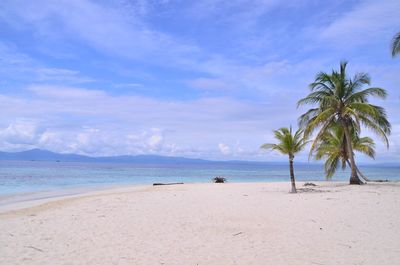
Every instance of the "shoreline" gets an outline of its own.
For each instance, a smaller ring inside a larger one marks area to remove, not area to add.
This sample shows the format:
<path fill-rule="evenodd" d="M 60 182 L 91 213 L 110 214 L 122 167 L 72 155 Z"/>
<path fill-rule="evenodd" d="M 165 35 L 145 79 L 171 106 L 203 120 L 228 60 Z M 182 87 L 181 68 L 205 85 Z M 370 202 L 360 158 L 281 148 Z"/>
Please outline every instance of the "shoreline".
<path fill-rule="evenodd" d="M 314 182 L 317 187 L 304 187 L 302 182 L 298 182 L 299 193 L 290 195 L 290 182 L 234 183 L 219 184 L 207 183 L 160 186 L 145 185 L 113 188 L 81 194 L 47 199 L 33 205 L 22 203 L 25 207 L 9 209 L 0 213 L 0 234 L 1 264 L 138 264 L 142 265 L 163 264 L 254 264 L 258 265 L 267 264 L 311 264 L 338 265 L 359 264 L 369 265 L 382 264 L 395 264 L 400 258 L 400 183 L 373 183 L 361 186 L 350 186 L 345 182 Z"/>
<path fill-rule="evenodd" d="M 55 201 L 60 201 L 72 198 L 77 198 L 91 196 L 97 196 L 106 195 L 110 193 L 124 192 L 134 190 L 138 190 L 150 188 L 156 188 L 151 184 L 119 184 L 121 185 L 111 184 L 113 185 L 89 186 L 83 186 L 67 188 L 62 188 L 50 190 L 44 190 L 11 194 L 4 195 L 0 196 L 0 214 L 9 211 L 24 209 Z M 221 184 L 222 183 L 202 182 L 192 182 L 180 184 L 186 186 L 209 185 L 240 185 L 253 184 L 257 185 L 274 184 L 283 184 L 288 186 L 288 193 L 290 190 L 290 181 L 267 181 L 263 182 L 229 182 Z M 329 186 L 331 187 L 339 185 L 340 186 L 345 186 L 349 183 L 339 180 L 319 180 L 315 181 L 297 181 L 296 184 L 301 193 L 301 189 L 314 188 L 312 187 L 304 187 L 303 185 L 308 182 L 315 183 L 320 188 Z M 400 183 L 400 181 L 392 181 L 390 182 L 383 182 L 386 183 Z M 377 183 L 369 182 L 373 185 Z"/>
<path fill-rule="evenodd" d="M 74 187 L 60 188 L 41 190 L 29 192 L 22 192 L 0 195 L 0 212 L 2 212 L 2 208 L 14 204 L 25 203 L 37 201 L 54 200 L 60 199 L 61 201 L 64 197 L 77 196 L 83 196 L 89 193 L 105 192 L 110 190 L 119 189 L 142 187 L 149 187 L 153 185 L 153 183 L 149 184 L 114 184 L 94 186 L 85 186 L 85 185 Z M 185 185 L 212 184 L 211 182 L 191 182 L 182 184 Z M 269 182 L 231 182 L 228 184 L 235 183 L 271 183 Z"/>
<path fill-rule="evenodd" d="M 123 192 L 128 190 L 144 189 L 153 187 L 153 184 L 111 184 L 113 185 L 89 186 L 85 186 L 61 188 L 50 190 L 42 190 L 30 192 L 26 192 L 3 195 L 0 196 L 0 214 L 7 211 L 27 208 L 54 201 L 61 201 L 65 199 L 84 197 L 93 195 L 97 195 L 101 196 L 102 194 L 106 195 L 107 193 L 120 191 Z M 263 182 L 228 182 L 221 184 L 222 183 L 202 182 L 191 182 L 180 184 L 181 185 L 189 186 L 206 185 L 229 185 L 262 184 L 285 183 L 288 187 L 288 193 L 290 190 L 290 181 L 265 181 Z M 334 184 L 345 185 L 348 183 L 340 180 L 335 181 L 331 180 L 321 181 L 320 179 L 316 181 L 298 181 L 296 184 L 298 189 L 304 188 L 303 184 L 308 182 L 317 183 L 317 185 L 321 187 L 326 186 L 331 186 Z"/>
<path fill-rule="evenodd" d="M 51 190 L 46 190 L 31 192 L 22 193 L 7 195 L 0 196 L 0 214 L 5 212 L 33 207 L 46 203 L 50 202 L 66 200 L 72 198 L 77 198 L 89 196 L 94 195 L 106 195 L 107 193 L 114 192 L 122 191 L 126 189 L 144 188 L 151 186 L 144 184 L 131 184 L 129 185 L 117 185 L 90 187 L 81 187 L 67 188 Z"/>

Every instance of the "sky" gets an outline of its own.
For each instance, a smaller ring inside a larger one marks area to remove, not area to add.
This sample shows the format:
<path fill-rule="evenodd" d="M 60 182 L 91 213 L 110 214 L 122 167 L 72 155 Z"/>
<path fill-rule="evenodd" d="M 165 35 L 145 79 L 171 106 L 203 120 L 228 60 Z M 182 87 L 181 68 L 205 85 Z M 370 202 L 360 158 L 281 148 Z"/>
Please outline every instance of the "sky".
<path fill-rule="evenodd" d="M 389 93 L 388 99 L 372 101 L 387 110 L 392 127 L 389 150 L 376 136 L 365 130 L 361 134 L 371 136 L 376 140 L 377 156 L 375 162 L 395 162 L 400 160 L 400 58 L 391 58 L 390 44 L 393 37 L 400 29 L 400 0 L 369 1 L 261 0 L 200 0 L 196 1 L 180 0 L 1 0 L 0 6 L 0 151 L 17 151 L 39 148 L 64 153 L 75 153 L 93 156 L 152 154 L 223 160 L 286 161 L 286 157 L 259 149 L 261 144 L 274 141 L 272 130 L 290 126 L 297 127 L 297 117 L 308 108 L 296 108 L 297 101 L 309 93 L 308 86 L 318 72 L 337 69 L 341 60 L 348 60 L 348 73 L 367 72 L 372 76 L 372 86 L 384 87 Z M 295 158 L 300 161 L 308 161 L 308 149 Z M 374 162 L 364 157 L 357 156 L 359 161 Z"/>

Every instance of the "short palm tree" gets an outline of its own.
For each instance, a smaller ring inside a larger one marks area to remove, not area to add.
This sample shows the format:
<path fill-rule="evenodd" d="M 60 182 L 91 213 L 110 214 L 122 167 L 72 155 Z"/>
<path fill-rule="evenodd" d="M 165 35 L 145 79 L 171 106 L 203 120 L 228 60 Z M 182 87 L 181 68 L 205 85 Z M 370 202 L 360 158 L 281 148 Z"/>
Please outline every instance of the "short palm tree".
<path fill-rule="evenodd" d="M 325 159 L 325 170 L 326 176 L 329 180 L 333 176 L 339 166 L 341 165 L 342 169 L 345 169 L 348 164 L 350 164 L 346 146 L 347 146 L 346 139 L 344 133 L 343 128 L 339 126 L 334 126 L 322 136 L 316 148 L 315 153 L 315 158 L 318 160 Z M 372 158 L 376 157 L 375 156 L 375 149 L 374 151 L 375 144 L 373 140 L 369 137 L 360 137 L 357 132 L 353 129 L 351 132 L 353 150 L 364 154 Z M 357 168 L 357 172 L 360 173 L 363 178 L 367 180 L 366 178 Z"/>
<path fill-rule="evenodd" d="M 370 78 L 368 74 L 364 73 L 355 74 L 352 79 L 348 77 L 346 71 L 347 62 L 341 62 L 339 71 L 333 70 L 331 74 L 322 72 L 317 74 L 314 82 L 310 84 L 311 93 L 307 96 L 298 102 L 298 106 L 309 104 L 317 105 L 316 107 L 309 110 L 299 117 L 299 125 L 304 128 L 304 133 L 306 137 L 312 134 L 315 130 L 319 129 L 311 147 L 310 154 L 314 151 L 318 143 L 326 132 L 335 124 L 339 124 L 343 130 L 345 139 L 351 139 L 351 135 L 350 130 L 355 130 L 359 133 L 362 125 L 382 137 L 388 147 L 388 142 L 387 135 L 390 134 L 391 126 L 387 118 L 386 112 L 382 107 L 370 104 L 368 100 L 370 96 L 381 98 L 385 98 L 387 94 L 383 88 L 373 87 L 362 89 L 363 85 L 370 85 Z M 354 158 L 352 141 L 346 140 L 347 152 L 349 158 L 351 169 L 350 184 L 363 184 L 358 175 Z"/>
<path fill-rule="evenodd" d="M 275 150 L 283 154 L 288 155 L 289 159 L 290 170 L 291 188 L 292 194 L 297 192 L 295 183 L 294 168 L 293 162 L 295 155 L 302 150 L 307 143 L 303 137 L 303 130 L 299 129 L 292 135 L 292 127 L 289 128 L 281 128 L 274 131 L 274 135 L 278 142 L 277 144 L 272 144 L 268 143 L 261 146 L 261 148 L 266 149 L 270 149 Z"/>
<path fill-rule="evenodd" d="M 400 32 L 398 32 L 393 38 L 391 47 L 392 53 L 392 57 L 394 57 L 400 53 Z"/>

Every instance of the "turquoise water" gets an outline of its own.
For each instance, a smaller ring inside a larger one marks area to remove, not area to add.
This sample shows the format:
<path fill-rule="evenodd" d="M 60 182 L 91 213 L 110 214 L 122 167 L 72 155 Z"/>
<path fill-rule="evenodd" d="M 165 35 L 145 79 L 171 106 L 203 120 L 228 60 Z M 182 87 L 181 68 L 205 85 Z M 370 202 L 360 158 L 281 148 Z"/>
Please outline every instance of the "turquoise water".
<path fill-rule="evenodd" d="M 217 176 L 223 176 L 230 182 L 254 182 L 277 181 L 288 181 L 288 166 L 284 164 L 280 165 L 249 164 L 243 163 L 218 164 L 214 163 L 207 164 L 181 165 L 145 165 L 114 163 L 85 163 L 61 162 L 16 161 L 0 161 L 0 195 L 6 195 L 71 188 L 86 187 L 91 188 L 130 184 L 148 184 L 156 182 L 183 182 L 187 183 L 210 182 L 211 178 Z M 377 179 L 400 180 L 400 167 L 366 166 L 360 168 L 370 179 Z M 322 165 L 295 165 L 296 179 L 300 181 L 312 181 L 325 180 Z M 347 181 L 349 173 L 340 171 L 332 180 Z"/>

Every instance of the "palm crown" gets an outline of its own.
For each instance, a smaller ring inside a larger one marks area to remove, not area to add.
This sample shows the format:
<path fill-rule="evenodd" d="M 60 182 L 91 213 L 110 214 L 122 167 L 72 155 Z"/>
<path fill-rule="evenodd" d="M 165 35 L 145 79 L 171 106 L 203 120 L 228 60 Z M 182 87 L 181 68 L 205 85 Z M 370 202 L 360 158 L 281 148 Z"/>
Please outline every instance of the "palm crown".
<path fill-rule="evenodd" d="M 303 130 L 298 129 L 293 136 L 292 131 L 292 127 L 289 128 L 281 128 L 274 131 L 274 137 L 278 140 L 278 144 L 272 144 L 268 143 L 261 146 L 261 148 L 266 149 L 270 149 L 275 150 L 283 154 L 287 154 L 292 160 L 294 157 L 294 155 L 302 150 L 307 142 L 303 140 Z"/>
<path fill-rule="evenodd" d="M 320 128 L 311 147 L 310 154 L 315 150 L 317 143 L 329 129 L 334 124 L 338 124 L 343 128 L 346 139 L 351 139 L 350 130 L 354 130 L 359 133 L 362 125 L 374 132 L 381 137 L 388 147 L 388 142 L 387 135 L 390 134 L 391 126 L 387 118 L 385 110 L 381 107 L 369 103 L 369 97 L 372 96 L 384 99 L 387 94 L 383 88 L 373 87 L 362 89 L 363 85 L 370 85 L 370 78 L 368 74 L 364 73 L 355 74 L 353 78 L 349 78 L 346 73 L 347 62 L 341 62 L 339 71 L 334 70 L 329 74 L 322 72 L 317 74 L 314 82 L 310 84 L 311 93 L 307 96 L 298 102 L 298 106 L 309 104 L 318 105 L 300 116 L 299 121 L 300 126 L 305 128 L 304 133 L 306 137 L 313 133 L 316 129 Z M 359 182 L 356 171 L 351 141 L 347 141 L 347 148 L 352 170 L 351 181 Z"/>

